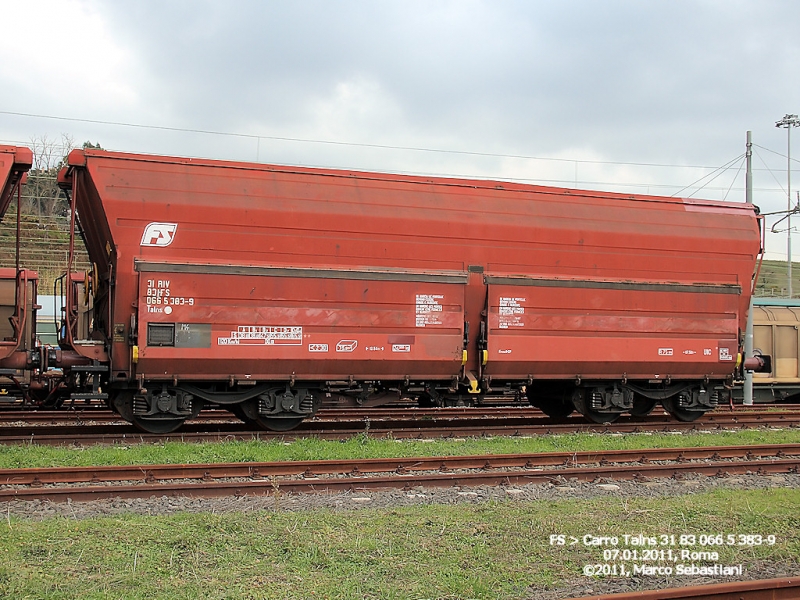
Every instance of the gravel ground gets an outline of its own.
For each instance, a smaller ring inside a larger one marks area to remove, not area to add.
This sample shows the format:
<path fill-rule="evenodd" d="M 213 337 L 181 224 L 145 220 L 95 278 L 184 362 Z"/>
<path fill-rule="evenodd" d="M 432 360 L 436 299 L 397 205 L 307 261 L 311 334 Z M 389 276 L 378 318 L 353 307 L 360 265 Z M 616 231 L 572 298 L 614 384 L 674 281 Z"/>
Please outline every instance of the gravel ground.
<path fill-rule="evenodd" d="M 354 510 L 367 507 L 376 508 L 387 508 L 433 504 L 479 503 L 509 499 L 527 501 L 576 498 L 615 497 L 660 497 L 693 494 L 719 488 L 736 489 L 766 489 L 776 487 L 800 488 L 800 474 L 780 475 L 744 475 L 732 477 L 710 477 L 696 475 L 680 481 L 672 479 L 657 479 L 641 482 L 600 479 L 594 482 L 567 481 L 563 477 L 558 483 L 534 484 L 519 486 L 483 486 L 472 488 L 416 488 L 410 491 L 390 490 L 377 492 L 354 489 L 348 492 L 309 495 L 247 496 L 203 499 L 174 496 L 151 497 L 147 499 L 114 499 L 85 502 L 15 501 L 0 503 L 0 511 L 4 514 L 35 520 L 59 516 L 80 519 L 129 513 L 149 515 L 166 515 L 181 512 L 242 512 L 260 510 L 304 511 L 317 509 Z"/>
<path fill-rule="evenodd" d="M 553 484 L 532 484 L 528 486 L 460 488 L 417 488 L 409 491 L 393 490 L 379 492 L 358 490 L 342 493 L 307 495 L 250 496 L 207 499 L 162 496 L 145 499 L 115 499 L 81 503 L 54 503 L 47 501 L 14 501 L 0 504 L 0 510 L 7 515 L 36 520 L 58 517 L 80 519 L 133 513 L 147 515 L 166 515 L 184 512 L 241 512 L 265 510 L 298 511 L 325 509 L 340 511 L 353 511 L 365 508 L 389 508 L 436 504 L 476 504 L 492 501 L 529 501 L 573 498 L 584 499 L 600 497 L 659 497 L 695 494 L 720 488 L 737 489 L 800 488 L 800 474 L 781 475 L 746 475 L 731 477 L 707 477 L 698 475 L 684 480 L 662 479 L 641 482 L 600 480 L 591 483 L 563 480 Z M 690 585 L 701 585 L 748 579 L 765 579 L 777 577 L 800 576 L 800 564 L 764 562 L 748 564 L 743 577 L 735 578 L 688 576 L 594 579 L 579 576 L 551 590 L 530 590 L 529 598 L 547 600 Z"/>

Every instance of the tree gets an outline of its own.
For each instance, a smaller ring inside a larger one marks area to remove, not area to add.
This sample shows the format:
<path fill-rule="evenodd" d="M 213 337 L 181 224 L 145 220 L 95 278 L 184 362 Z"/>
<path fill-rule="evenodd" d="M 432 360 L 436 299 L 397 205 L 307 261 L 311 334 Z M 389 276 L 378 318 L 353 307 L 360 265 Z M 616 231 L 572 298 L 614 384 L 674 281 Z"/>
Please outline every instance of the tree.
<path fill-rule="evenodd" d="M 23 213 L 38 217 L 40 226 L 45 225 L 48 217 L 63 216 L 68 209 L 67 202 L 57 184 L 57 177 L 59 169 L 66 163 L 66 157 L 75 146 L 73 138 L 66 134 L 62 134 L 60 141 L 52 140 L 45 135 L 31 139 L 31 149 L 33 153 L 33 165 L 28 174 L 28 178 L 24 191 Z"/>
<path fill-rule="evenodd" d="M 39 273 L 39 290 L 53 290 L 53 280 L 64 272 L 69 251 L 69 205 L 62 191 L 58 188 L 57 181 L 58 171 L 66 164 L 68 153 L 76 147 L 71 136 L 63 134 L 60 140 L 54 140 L 44 136 L 33 138 L 29 144 L 33 154 L 33 166 L 28 175 L 27 181 L 22 190 L 20 264 Z M 0 225 L 0 267 L 13 267 L 16 263 L 16 235 L 17 205 L 13 202 Z M 91 265 L 80 237 L 76 241 L 76 258 L 73 268 L 78 271 L 89 269 Z"/>

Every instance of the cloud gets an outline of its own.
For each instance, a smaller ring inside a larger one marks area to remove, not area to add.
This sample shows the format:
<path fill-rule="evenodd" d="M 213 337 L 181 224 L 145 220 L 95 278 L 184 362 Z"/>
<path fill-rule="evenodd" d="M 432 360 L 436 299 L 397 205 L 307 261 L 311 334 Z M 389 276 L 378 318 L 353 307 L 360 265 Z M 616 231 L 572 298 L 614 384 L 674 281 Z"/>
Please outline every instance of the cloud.
<path fill-rule="evenodd" d="M 116 149 L 367 169 L 547 180 L 572 185 L 672 193 L 706 173 L 688 166 L 726 164 L 743 151 L 745 130 L 754 129 L 757 144 L 784 151 L 786 134 L 773 126 L 785 112 L 800 112 L 800 90 L 793 75 L 800 53 L 794 24 L 800 21 L 800 5 L 792 1 L 612 1 L 568 0 L 557 2 L 455 0 L 378 2 L 308 0 L 303 2 L 239 1 L 233 4 L 209 1 L 59 2 L 44 0 L 6 6 L 9 26 L 0 47 L 20 59 L 0 64 L 3 107 L 18 111 L 261 135 L 263 139 L 36 121 L 0 117 L 6 138 L 47 128 L 54 137 L 70 126 L 78 140 L 91 139 Z M 274 140 L 268 136 L 511 154 L 574 160 L 570 162 L 408 151 Z M 756 186 L 775 188 L 785 169 L 780 156 L 762 153 L 772 172 L 757 172 Z M 721 198 L 735 180 L 733 169 L 701 194 Z M 773 191 L 763 197 L 764 208 L 785 205 L 785 195 Z M 670 169 L 618 163 L 655 163 L 687 166 Z"/>
<path fill-rule="evenodd" d="M 5 3 L 3 10 L 5 26 L 0 41 L 0 52 L 5 58 L 0 63 L 0 78 L 6 93 L 13 93 L 13 99 L 31 99 L 29 106 L 35 103 L 38 109 L 60 111 L 66 106 L 77 107 L 96 115 L 106 111 L 106 107 L 112 107 L 116 110 L 133 110 L 139 107 L 141 79 L 144 75 L 139 68 L 136 56 L 113 37 L 106 21 L 92 5 L 74 0 L 53 0 L 33 3 Z M 6 105 L 12 98 L 6 97 Z"/>

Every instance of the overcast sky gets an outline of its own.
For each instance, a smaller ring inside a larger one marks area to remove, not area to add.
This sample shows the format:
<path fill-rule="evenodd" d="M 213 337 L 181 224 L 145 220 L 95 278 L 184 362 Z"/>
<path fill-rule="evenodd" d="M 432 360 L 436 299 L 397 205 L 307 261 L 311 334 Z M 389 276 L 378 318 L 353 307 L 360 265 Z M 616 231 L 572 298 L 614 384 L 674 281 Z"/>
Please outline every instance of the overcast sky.
<path fill-rule="evenodd" d="M 563 186 L 743 201 L 745 132 L 753 130 L 756 202 L 764 212 L 786 209 L 786 130 L 774 126 L 786 113 L 800 113 L 800 2 L 789 0 L 729 1 L 524 1 L 498 0 L 213 2 L 150 0 L 124 1 L 0 0 L 4 24 L 0 45 L 0 143 L 29 143 L 34 138 L 99 142 L 105 149 L 278 163 L 519 180 Z M 767 239 L 771 257 L 785 256 L 786 236 L 770 234 Z M 727 165 L 705 188 L 687 187 Z M 797 128 L 793 153 L 800 159 L 800 132 Z M 800 169 L 796 170 L 792 190 L 800 190 Z"/>

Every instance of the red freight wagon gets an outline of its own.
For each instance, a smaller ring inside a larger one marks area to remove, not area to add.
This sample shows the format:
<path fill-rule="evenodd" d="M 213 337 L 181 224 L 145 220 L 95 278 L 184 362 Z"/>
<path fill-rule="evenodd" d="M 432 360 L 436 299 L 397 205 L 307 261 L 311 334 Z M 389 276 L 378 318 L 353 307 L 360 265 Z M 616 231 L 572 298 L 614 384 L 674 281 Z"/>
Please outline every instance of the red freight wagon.
<path fill-rule="evenodd" d="M 41 354 L 36 334 L 37 296 L 38 275 L 35 271 L 19 268 L 0 268 L 0 400 L 4 404 L 21 403 L 29 399 L 41 400 L 48 397 L 54 385 L 52 380 L 40 376 L 42 369 Z M 4 215 L 13 201 L 20 202 L 21 190 L 33 161 L 32 151 L 28 148 L 0 145 L 0 219 Z M 19 263 L 19 244 L 16 250 L 16 262 Z M 19 232 L 20 211 L 17 210 L 17 223 Z"/>
<path fill-rule="evenodd" d="M 491 181 L 433 178 L 125 154 L 86 149 L 72 152 L 60 179 L 73 201 L 94 269 L 82 285 L 92 315 L 80 325 L 71 317 L 62 345 L 91 360 L 98 370 L 109 367 L 102 386 L 119 414 L 150 431 L 168 431 L 197 412 L 204 401 L 218 403 L 268 428 L 287 429 L 315 412 L 323 396 L 333 393 L 358 405 L 373 405 L 405 395 L 438 405 L 517 390 L 551 415 L 567 414 L 575 408 L 594 420 L 607 421 L 626 411 L 645 414 L 660 400 L 677 418 L 692 419 L 715 406 L 736 369 L 760 241 L 756 209 L 751 205 L 561 189 Z"/>
<path fill-rule="evenodd" d="M 36 273 L 22 269 L 0 269 L 0 361 L 6 360 L 10 365 L 0 365 L 0 395 L 8 393 L 9 384 L 26 379 L 28 375 L 19 370 L 27 364 L 27 354 L 35 345 L 36 282 L 38 278 Z M 19 201 L 22 184 L 32 164 L 32 153 L 28 148 L 0 145 L 0 218 L 5 214 L 13 199 Z"/>
<path fill-rule="evenodd" d="M 15 195 L 19 190 L 19 186 L 25 177 L 27 172 L 32 167 L 32 153 L 30 149 L 22 147 L 0 145 L 0 217 L 6 213 L 8 207 Z"/>

